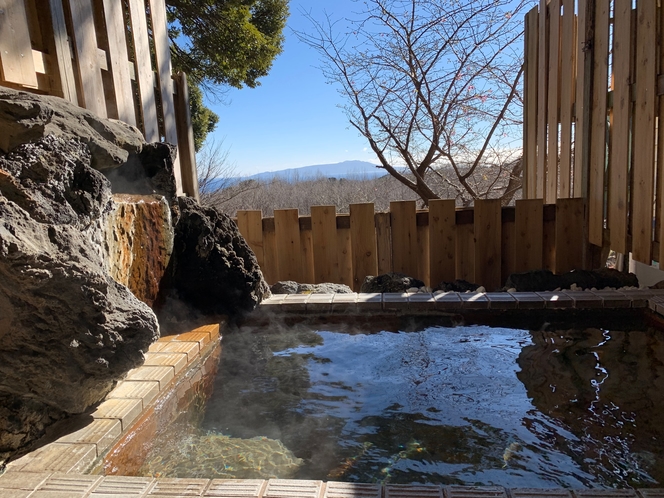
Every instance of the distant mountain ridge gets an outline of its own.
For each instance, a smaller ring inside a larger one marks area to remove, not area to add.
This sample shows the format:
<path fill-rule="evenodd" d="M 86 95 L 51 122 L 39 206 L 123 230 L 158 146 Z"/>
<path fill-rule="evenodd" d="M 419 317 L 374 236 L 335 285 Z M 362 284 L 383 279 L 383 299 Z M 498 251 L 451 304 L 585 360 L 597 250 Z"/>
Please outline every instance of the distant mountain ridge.
<path fill-rule="evenodd" d="M 254 180 L 264 182 L 268 182 L 274 179 L 291 182 L 315 179 L 321 177 L 325 178 L 352 179 L 356 178 L 365 179 L 377 178 L 386 174 L 385 170 L 379 168 L 374 164 L 369 162 L 357 160 L 351 160 L 338 163 L 307 166 L 260 173 L 245 177 L 238 178 L 238 180 Z"/>

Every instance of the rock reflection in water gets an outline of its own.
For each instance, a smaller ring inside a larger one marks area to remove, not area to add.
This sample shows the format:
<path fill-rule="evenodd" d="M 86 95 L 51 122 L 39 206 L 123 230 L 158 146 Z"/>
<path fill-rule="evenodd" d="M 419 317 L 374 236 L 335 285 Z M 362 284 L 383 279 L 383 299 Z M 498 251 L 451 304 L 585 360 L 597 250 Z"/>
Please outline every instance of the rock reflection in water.
<path fill-rule="evenodd" d="M 533 345 L 524 347 L 517 360 L 522 370 L 518 375 L 537 409 L 555 421 L 555 426 L 547 426 L 538 421 L 539 416 L 527 416 L 523 422 L 545 442 L 563 449 L 590 473 L 609 483 L 624 485 L 644 486 L 664 482 L 663 456 L 664 428 L 664 344 L 655 331 L 608 331 L 595 329 L 580 331 L 533 332 Z M 564 438 L 557 427 L 561 427 L 571 432 L 575 437 Z"/>

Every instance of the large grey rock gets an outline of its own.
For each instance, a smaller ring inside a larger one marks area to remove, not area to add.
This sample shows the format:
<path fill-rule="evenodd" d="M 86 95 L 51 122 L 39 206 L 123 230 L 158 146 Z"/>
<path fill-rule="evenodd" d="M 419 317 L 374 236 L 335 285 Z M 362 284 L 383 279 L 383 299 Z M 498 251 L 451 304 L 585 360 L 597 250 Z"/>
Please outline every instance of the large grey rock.
<path fill-rule="evenodd" d="M 40 434 L 48 423 L 69 414 L 81 413 L 102 400 L 120 377 L 143 362 L 143 353 L 159 335 L 158 324 L 152 310 L 109 276 L 104 241 L 105 219 L 112 206 L 110 183 L 102 174 L 91 167 L 91 156 L 87 146 L 76 140 L 51 135 L 17 147 L 0 159 L 0 312 L 0 399 L 7 400 L 0 415 L 0 453 L 14 450 Z"/>
<path fill-rule="evenodd" d="M 144 140 L 139 130 L 121 121 L 99 118 L 92 113 L 58 97 L 42 96 L 0 87 L 0 151 L 7 153 L 22 144 L 36 141 L 47 135 L 53 135 L 65 138 L 76 138 L 83 143 L 90 154 L 92 167 L 99 170 L 118 167 L 128 161 L 130 154 L 140 154 Z"/>
<path fill-rule="evenodd" d="M 264 297 L 270 296 L 270 290 L 264 279 L 254 254 L 240 233 L 235 223 L 231 218 L 212 207 L 203 207 L 191 198 L 179 197 L 177 200 L 180 213 L 175 228 L 175 238 L 173 252 L 170 262 L 168 287 L 176 292 L 178 298 L 199 313 L 215 315 L 234 315 L 253 310 Z"/>

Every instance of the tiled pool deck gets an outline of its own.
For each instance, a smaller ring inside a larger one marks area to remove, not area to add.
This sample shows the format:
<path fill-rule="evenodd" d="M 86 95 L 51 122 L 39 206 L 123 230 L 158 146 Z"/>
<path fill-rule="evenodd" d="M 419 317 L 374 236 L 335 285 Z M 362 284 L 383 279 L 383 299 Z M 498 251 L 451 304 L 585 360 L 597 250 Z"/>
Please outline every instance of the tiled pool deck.
<path fill-rule="evenodd" d="M 220 340 L 220 324 L 200 327 L 186 333 L 162 338 L 150 347 L 144 365 L 131 371 L 106 398 L 91 415 L 92 421 L 88 425 L 10 463 L 0 479 L 0 498 L 29 498 L 192 497 L 321 498 L 412 498 L 417 497 L 430 498 L 664 498 L 664 489 L 618 490 L 508 489 L 500 487 L 471 487 L 459 486 L 354 484 L 333 482 L 294 480 L 234 480 L 182 479 L 89 475 L 100 460 L 162 394 L 166 393 L 184 373 L 201 367 L 201 358 L 206 356 Z M 300 314 L 414 314 L 459 313 L 482 310 L 611 309 L 647 308 L 664 317 L 664 290 L 637 290 L 568 291 L 532 293 L 418 293 L 278 295 L 265 300 L 259 308 L 259 313 Z M 195 371 L 192 380 L 201 373 Z"/>

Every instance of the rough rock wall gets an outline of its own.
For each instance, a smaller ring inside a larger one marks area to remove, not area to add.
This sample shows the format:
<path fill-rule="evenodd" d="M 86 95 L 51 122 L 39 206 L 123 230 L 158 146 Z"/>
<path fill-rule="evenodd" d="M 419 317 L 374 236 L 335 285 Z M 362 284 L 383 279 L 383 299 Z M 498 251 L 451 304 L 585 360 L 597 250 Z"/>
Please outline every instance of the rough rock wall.
<path fill-rule="evenodd" d="M 8 452 L 38 435 L 49 422 L 65 415 L 82 412 L 103 399 L 116 380 L 143 361 L 143 353 L 159 335 L 156 317 L 150 308 L 112 278 L 106 269 L 104 246 L 106 221 L 112 207 L 110 183 L 102 174 L 91 167 L 92 157 L 86 146 L 78 140 L 49 135 L 32 143 L 20 145 L 0 159 L 0 311 L 0 399 L 5 417 L 0 419 L 0 452 Z"/>

